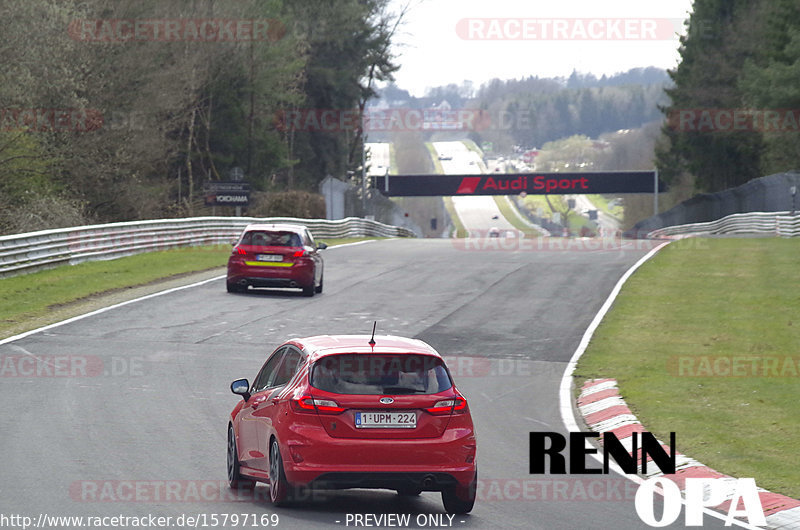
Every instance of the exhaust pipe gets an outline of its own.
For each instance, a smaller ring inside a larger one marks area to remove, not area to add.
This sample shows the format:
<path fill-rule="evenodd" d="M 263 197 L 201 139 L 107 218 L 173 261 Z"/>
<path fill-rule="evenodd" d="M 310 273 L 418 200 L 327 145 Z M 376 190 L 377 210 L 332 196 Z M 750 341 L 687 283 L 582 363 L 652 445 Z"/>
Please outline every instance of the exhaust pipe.
<path fill-rule="evenodd" d="M 432 475 L 428 475 L 423 478 L 422 483 L 423 488 L 429 488 L 434 486 L 436 482 L 436 478 Z"/>
<path fill-rule="evenodd" d="M 299 287 L 298 286 L 296 282 L 292 280 L 289 285 L 293 288 Z"/>

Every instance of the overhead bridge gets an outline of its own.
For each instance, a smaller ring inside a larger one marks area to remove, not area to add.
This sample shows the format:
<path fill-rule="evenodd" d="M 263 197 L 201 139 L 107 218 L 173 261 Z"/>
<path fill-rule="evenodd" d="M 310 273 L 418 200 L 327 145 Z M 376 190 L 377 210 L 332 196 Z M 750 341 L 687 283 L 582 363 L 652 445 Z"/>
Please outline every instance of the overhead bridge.
<path fill-rule="evenodd" d="M 374 187 L 387 196 L 448 196 L 471 195 L 510 195 L 524 192 L 530 194 L 611 194 L 664 192 L 668 188 L 660 181 L 656 170 L 649 171 L 617 171 L 521 173 L 463 174 L 389 175 L 374 177 Z"/>

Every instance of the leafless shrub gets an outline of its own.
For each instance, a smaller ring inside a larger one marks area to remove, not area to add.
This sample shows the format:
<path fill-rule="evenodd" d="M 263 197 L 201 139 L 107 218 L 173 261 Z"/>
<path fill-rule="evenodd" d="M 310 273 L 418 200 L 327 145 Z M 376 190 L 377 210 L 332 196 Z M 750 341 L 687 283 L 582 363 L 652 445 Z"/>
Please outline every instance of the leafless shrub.
<path fill-rule="evenodd" d="M 50 229 L 78 226 L 90 224 L 92 220 L 83 203 L 79 201 L 57 196 L 38 196 L 22 204 L 6 206 L 0 209 L 0 231 L 4 234 L 22 233 Z"/>
<path fill-rule="evenodd" d="M 250 204 L 247 211 L 247 215 L 255 217 L 288 217 L 311 218 L 325 218 L 325 201 L 321 194 L 295 190 L 282 192 L 256 192 L 251 195 Z"/>

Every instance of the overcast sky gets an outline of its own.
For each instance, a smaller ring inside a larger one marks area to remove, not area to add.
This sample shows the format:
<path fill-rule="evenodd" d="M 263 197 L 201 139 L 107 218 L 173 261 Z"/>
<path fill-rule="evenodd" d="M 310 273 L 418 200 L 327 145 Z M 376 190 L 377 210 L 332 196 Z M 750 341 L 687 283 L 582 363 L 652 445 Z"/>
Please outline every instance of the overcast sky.
<path fill-rule="evenodd" d="M 597 75 L 618 73 L 636 67 L 654 66 L 662 68 L 673 68 L 679 60 L 677 31 L 683 32 L 682 22 L 688 17 L 693 0 L 390 0 L 395 13 L 404 5 L 411 5 L 395 40 L 394 51 L 402 68 L 395 74 L 397 85 L 417 96 L 423 95 L 425 88 L 472 80 L 476 87 L 492 78 L 509 79 L 531 76 L 548 77 L 569 76 L 573 70 Z"/>

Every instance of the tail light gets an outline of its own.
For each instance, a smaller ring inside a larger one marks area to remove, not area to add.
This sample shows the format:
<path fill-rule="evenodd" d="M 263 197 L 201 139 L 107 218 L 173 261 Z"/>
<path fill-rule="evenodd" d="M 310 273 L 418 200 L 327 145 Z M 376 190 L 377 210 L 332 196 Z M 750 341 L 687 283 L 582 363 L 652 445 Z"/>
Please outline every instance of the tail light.
<path fill-rule="evenodd" d="M 247 252 L 243 249 L 240 247 L 236 247 L 234 250 L 234 254 L 243 255 L 247 255 Z"/>
<path fill-rule="evenodd" d="M 339 414 L 345 410 L 345 408 L 339 407 L 335 401 L 328 399 L 321 399 L 306 395 L 302 397 L 290 400 L 294 411 L 299 412 L 312 413 L 316 411 L 321 414 L 330 414 L 332 415 Z"/>
<path fill-rule="evenodd" d="M 296 257 L 301 257 L 308 256 L 308 254 L 306 250 L 298 250 L 294 252 L 293 257 L 298 258 Z"/>
<path fill-rule="evenodd" d="M 435 403 L 433 407 L 424 409 L 432 415 L 440 415 L 459 414 L 466 411 L 467 401 L 461 396 L 456 396 L 446 400 L 441 400 Z"/>

